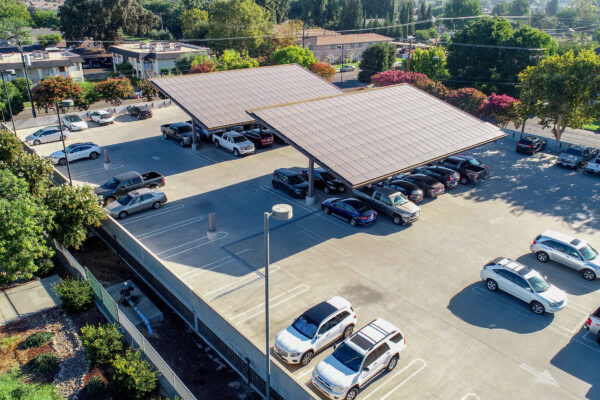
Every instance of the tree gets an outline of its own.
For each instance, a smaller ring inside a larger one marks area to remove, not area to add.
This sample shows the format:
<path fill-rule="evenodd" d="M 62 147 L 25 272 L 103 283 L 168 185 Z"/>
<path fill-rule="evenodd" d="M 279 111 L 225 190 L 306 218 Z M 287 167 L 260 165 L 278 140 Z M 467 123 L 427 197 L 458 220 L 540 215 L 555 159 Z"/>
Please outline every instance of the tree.
<path fill-rule="evenodd" d="M 31 17 L 28 11 L 25 3 L 20 1 L 14 0 L 0 0 L 0 19 L 9 19 L 13 18 L 21 20 L 29 26 L 31 23 Z"/>
<path fill-rule="evenodd" d="M 60 20 L 57 11 L 51 10 L 45 10 L 37 8 L 30 11 L 31 18 L 35 28 L 41 28 L 60 29 Z"/>
<path fill-rule="evenodd" d="M 563 8 L 557 12 L 556 17 L 558 21 L 560 26 L 567 28 L 575 27 L 577 22 L 577 18 L 578 16 L 576 11 L 570 8 Z"/>
<path fill-rule="evenodd" d="M 195 57 L 197 57 L 193 54 L 189 54 L 189 53 L 181 56 L 177 59 L 175 61 L 175 67 L 179 72 L 184 73 L 188 73 L 190 70 Z"/>
<path fill-rule="evenodd" d="M 23 149 L 21 141 L 11 132 L 7 130 L 0 128 L 0 163 L 5 163 L 9 165 L 22 153 Z"/>
<path fill-rule="evenodd" d="M 363 53 L 359 68 L 361 71 L 359 72 L 358 79 L 362 82 L 370 82 L 372 76 L 379 72 L 387 70 L 392 68 L 395 62 L 396 52 L 395 46 L 391 44 L 379 42 L 366 48 Z"/>
<path fill-rule="evenodd" d="M 531 66 L 519 74 L 519 79 L 521 83 L 521 98 L 523 103 L 535 105 L 535 114 L 540 120 L 540 124 L 545 127 L 551 127 L 556 140 L 560 140 L 566 127 L 580 128 L 585 124 L 597 120 L 600 116 L 600 104 L 597 100 L 600 92 L 600 56 L 589 50 L 583 50 L 576 56 L 572 51 L 562 55 L 552 56 L 542 60 L 538 66 Z"/>
<path fill-rule="evenodd" d="M 508 10 L 511 16 L 523 16 L 528 14 L 529 12 L 529 0 L 513 0 L 509 5 Z"/>
<path fill-rule="evenodd" d="M 313 53 L 310 49 L 296 46 L 290 46 L 278 50 L 273 53 L 269 58 L 270 62 L 275 65 L 287 64 L 291 64 L 295 63 L 301 65 L 306 68 L 308 68 L 317 61 Z"/>
<path fill-rule="evenodd" d="M 130 80 L 124 77 L 125 78 L 109 78 L 103 81 L 97 83 L 97 87 L 102 99 L 114 105 L 119 105 L 121 101 L 134 95 L 134 90 Z"/>
<path fill-rule="evenodd" d="M 180 17 L 183 12 L 187 10 L 193 9 L 196 7 L 190 8 L 186 8 L 183 1 L 178 2 L 174 2 L 170 0 L 142 0 L 143 7 L 156 15 L 160 17 L 160 27 L 167 30 L 176 37 L 182 37 Z"/>
<path fill-rule="evenodd" d="M 492 10 L 492 15 L 497 16 L 502 16 L 509 15 L 509 3 L 505 0 L 503 0 L 495 4 Z"/>
<path fill-rule="evenodd" d="M 558 13 L 559 7 L 559 0 L 549 0 L 546 4 L 545 8 L 545 12 L 547 16 L 553 17 L 554 16 Z"/>
<path fill-rule="evenodd" d="M 302 10 L 301 19 L 310 25 L 323 26 L 328 22 L 328 0 L 305 0 L 301 2 L 302 4 Z M 341 7 L 340 1 L 337 5 Z"/>
<path fill-rule="evenodd" d="M 254 55 L 260 52 L 261 48 L 270 42 L 266 38 L 272 35 L 273 31 L 273 25 L 268 11 L 258 5 L 252 0 L 233 0 L 229 1 L 219 0 L 211 5 L 208 18 L 209 26 L 207 38 L 231 38 L 240 37 L 244 39 L 232 40 L 221 40 L 209 42 L 211 47 L 217 52 L 221 52 L 226 49 L 232 49 L 240 51 L 246 51 Z"/>
<path fill-rule="evenodd" d="M 51 267 L 50 257 L 54 254 L 47 245 L 43 233 L 45 228 L 51 224 L 52 213 L 28 192 L 28 185 L 26 181 L 17 177 L 6 169 L 0 169 L 0 284 L 25 279 L 31 279 L 35 273 L 47 270 Z"/>
<path fill-rule="evenodd" d="M 106 216 L 104 209 L 99 204 L 97 198 L 92 187 L 87 185 L 81 186 L 62 185 L 53 187 L 49 190 L 45 202 L 48 209 L 54 213 L 53 223 L 51 228 L 48 233 L 51 238 L 55 239 L 64 246 L 78 249 L 86 239 L 90 227 L 99 227 L 102 221 Z"/>
<path fill-rule="evenodd" d="M 415 31 L 414 16 L 414 5 L 413 0 L 408 0 L 408 1 L 406 5 L 407 9 L 408 23 L 409 23 L 408 28 L 408 35 L 414 35 Z"/>
<path fill-rule="evenodd" d="M 42 46 L 46 47 L 53 46 L 60 42 L 64 40 L 62 36 L 58 33 L 51 33 L 49 34 L 42 34 L 38 35 L 38 41 Z"/>
<path fill-rule="evenodd" d="M 154 98 L 158 93 L 158 91 L 155 86 L 151 84 L 149 80 L 145 79 L 142 79 L 137 82 L 137 85 L 138 89 L 142 91 L 142 95 L 146 98 L 147 101 L 152 101 Z"/>
<path fill-rule="evenodd" d="M 54 107 L 56 103 L 68 99 L 74 100 L 75 104 L 81 104 L 82 89 L 71 77 L 56 76 L 44 78 L 32 91 L 32 98 L 37 108 L 43 108 L 46 112 Z"/>
<path fill-rule="evenodd" d="M 124 61 L 116 65 L 116 70 L 121 74 L 127 76 L 131 76 L 133 72 L 133 65 L 126 61 Z"/>
<path fill-rule="evenodd" d="M 358 28 L 362 27 L 364 19 L 362 7 L 362 4 L 360 0 L 344 0 L 341 10 L 339 23 L 338 28 L 342 30 L 349 30 Z"/>
<path fill-rule="evenodd" d="M 0 107 L 7 119 L 10 119 L 9 112 L 9 107 L 8 105 L 10 101 L 10 107 L 14 116 L 24 109 L 23 98 L 21 94 L 19 89 L 11 82 L 6 82 L 6 86 L 8 95 L 8 102 L 7 100 L 3 88 L 0 88 Z"/>
<path fill-rule="evenodd" d="M 33 43 L 29 34 L 29 29 L 30 23 L 20 18 L 14 17 L 9 17 L 5 18 L 0 18 L 0 39 L 7 40 L 14 38 L 18 40 L 23 44 L 31 44 Z"/>
<path fill-rule="evenodd" d="M 263 7 L 268 10 L 270 14 L 273 21 L 277 23 L 281 23 L 287 18 L 288 12 L 290 5 L 290 0 L 256 0 L 257 4 Z"/>
<path fill-rule="evenodd" d="M 411 64 L 411 71 L 423 73 L 424 74 L 431 79 L 444 80 L 450 77 L 447 67 L 446 56 L 444 49 L 440 47 L 432 47 L 427 50 L 417 48 L 412 55 Z M 407 60 L 403 60 L 404 69 L 407 70 Z M 433 60 L 436 56 L 438 60 Z"/>
<path fill-rule="evenodd" d="M 310 71 L 324 79 L 332 83 L 333 78 L 335 77 L 336 71 L 332 66 L 326 63 L 322 62 L 316 62 L 310 66 Z"/>
<path fill-rule="evenodd" d="M 186 10 L 182 12 L 179 18 L 181 30 L 184 38 L 189 39 L 200 39 L 205 37 L 208 31 L 208 12 L 200 9 L 193 9 L 189 10 Z"/>
<path fill-rule="evenodd" d="M 399 17 L 399 21 L 402 26 L 401 27 L 401 37 L 405 39 L 408 35 L 408 29 L 409 13 L 407 5 L 407 3 L 403 2 L 400 4 Z"/>
<path fill-rule="evenodd" d="M 205 60 L 197 64 L 193 65 L 189 73 L 191 74 L 200 73 L 205 73 L 217 71 L 216 70 L 217 67 L 215 63 L 210 60 Z"/>
<path fill-rule="evenodd" d="M 53 171 L 53 167 L 50 161 L 35 154 L 21 152 L 9 163 L 0 163 L 0 167 L 8 170 L 18 177 L 26 181 L 28 185 L 28 190 L 31 195 L 41 199 L 45 197 L 48 189 L 52 184 L 51 178 Z"/>
<path fill-rule="evenodd" d="M 303 29 L 303 22 L 299 20 L 289 20 L 279 25 L 279 29 L 276 30 L 275 35 L 273 39 L 273 51 L 282 48 L 286 47 L 293 46 L 297 40 L 298 35 Z"/>
<path fill-rule="evenodd" d="M 503 129 L 511 122 L 518 124 L 519 118 L 517 110 L 517 106 L 520 101 L 508 95 L 497 95 L 496 93 L 492 93 L 479 111 L 479 115 L 482 117 L 486 117 L 494 119 Z"/>
<path fill-rule="evenodd" d="M 486 95 L 482 92 L 474 88 L 463 88 L 449 91 L 444 100 L 456 107 L 473 115 L 477 115 L 480 109 L 486 101 Z"/>
<path fill-rule="evenodd" d="M 78 104 L 78 108 L 88 110 L 90 105 L 100 100 L 101 96 L 95 83 L 88 81 L 78 83 L 82 90 L 82 94 L 80 98 L 81 99 Z"/>
<path fill-rule="evenodd" d="M 159 18 L 142 6 L 139 0 L 65 0 L 63 5 L 59 7 L 59 16 L 61 23 L 61 30 L 67 40 L 80 40 L 86 38 L 92 38 L 96 40 L 110 42 L 122 39 L 124 32 L 135 35 L 146 35 L 159 24 Z"/>
<path fill-rule="evenodd" d="M 240 53 L 234 50 L 225 50 L 222 55 L 217 58 L 217 69 L 221 71 L 225 70 L 229 70 L 249 68 L 254 68 L 259 66 L 258 61 L 250 57 L 246 51 Z"/>
<path fill-rule="evenodd" d="M 17 88 L 22 98 L 26 98 L 27 96 L 27 83 L 25 78 L 23 77 L 19 77 L 12 79 L 11 83 Z M 32 88 L 33 82 L 29 79 L 29 84 Z"/>
<path fill-rule="evenodd" d="M 451 0 L 444 5 L 444 17 L 458 17 L 477 16 L 481 14 L 481 6 L 478 0 Z M 462 20 L 448 20 L 443 23 L 450 29 L 462 29 L 470 20 Z"/>

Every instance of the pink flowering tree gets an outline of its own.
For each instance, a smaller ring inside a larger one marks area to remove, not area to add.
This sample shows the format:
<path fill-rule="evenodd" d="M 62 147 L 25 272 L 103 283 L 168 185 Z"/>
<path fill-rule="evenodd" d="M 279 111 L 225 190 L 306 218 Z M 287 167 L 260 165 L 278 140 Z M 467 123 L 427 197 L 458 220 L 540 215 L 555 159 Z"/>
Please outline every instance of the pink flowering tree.
<path fill-rule="evenodd" d="M 422 73 L 401 71 L 397 70 L 390 70 L 381 72 L 375 75 L 371 78 L 374 85 L 381 87 L 403 83 L 407 83 L 427 92 L 442 98 L 446 95 L 447 89 L 444 85 L 438 82 L 436 91 L 436 85 L 434 81 Z"/>
<path fill-rule="evenodd" d="M 507 95 L 498 95 L 493 92 L 482 106 L 479 112 L 482 117 L 488 117 L 494 119 L 502 128 L 506 127 L 512 121 L 517 127 L 520 123 L 520 117 L 518 112 L 520 101 L 519 100 Z"/>
<path fill-rule="evenodd" d="M 216 70 L 216 65 L 212 62 L 210 60 L 206 60 L 202 62 L 195 65 L 190 69 L 189 74 L 203 73 L 212 72 Z"/>
<path fill-rule="evenodd" d="M 445 100 L 449 103 L 460 109 L 473 115 L 477 115 L 480 109 L 486 101 L 486 95 L 482 92 L 474 88 L 463 88 L 449 91 L 445 97 Z"/>

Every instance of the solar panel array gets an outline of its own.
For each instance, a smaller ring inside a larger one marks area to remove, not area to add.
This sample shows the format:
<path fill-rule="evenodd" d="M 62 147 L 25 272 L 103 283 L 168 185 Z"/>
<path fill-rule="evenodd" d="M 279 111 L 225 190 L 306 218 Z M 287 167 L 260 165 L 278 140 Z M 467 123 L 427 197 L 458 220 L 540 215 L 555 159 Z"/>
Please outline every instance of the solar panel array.
<path fill-rule="evenodd" d="M 342 93 L 340 89 L 298 65 L 282 65 L 269 67 L 245 69 L 201 74 L 193 74 L 177 77 L 154 78 L 150 81 L 166 94 L 177 104 L 204 124 L 208 130 L 254 122 L 245 111 L 249 109 L 309 99 Z"/>
<path fill-rule="evenodd" d="M 315 100 L 252 110 L 248 113 L 273 128 L 303 153 L 354 187 L 363 185 L 413 168 L 420 165 L 506 136 L 498 127 L 484 122 L 460 110 L 437 98 L 409 85 L 397 85 L 388 87 L 343 94 Z"/>

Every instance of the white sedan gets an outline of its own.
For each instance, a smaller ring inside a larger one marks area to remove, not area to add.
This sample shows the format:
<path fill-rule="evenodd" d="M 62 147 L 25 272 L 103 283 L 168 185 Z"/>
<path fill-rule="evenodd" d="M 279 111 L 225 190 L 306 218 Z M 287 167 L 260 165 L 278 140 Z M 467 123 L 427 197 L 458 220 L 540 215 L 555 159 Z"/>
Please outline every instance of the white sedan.
<path fill-rule="evenodd" d="M 52 153 L 49 157 L 53 164 L 58 165 L 66 165 L 67 161 L 71 162 L 82 159 L 88 158 L 93 160 L 98 158 L 101 153 L 100 147 L 93 143 L 90 142 L 86 143 L 78 143 L 72 144 L 66 147 L 67 156 L 66 158 L 63 149 Z"/>
<path fill-rule="evenodd" d="M 25 138 L 25 141 L 30 145 L 38 145 L 43 143 L 47 143 L 61 140 L 61 136 L 62 136 L 64 135 L 65 139 L 69 138 L 70 133 L 68 128 L 63 127 L 63 133 L 61 134 L 60 126 L 51 126 L 42 128 L 30 135 Z"/>
<path fill-rule="evenodd" d="M 105 125 L 114 123 L 115 116 L 107 111 L 105 110 L 95 110 L 88 113 L 91 120 L 92 121 L 100 125 Z"/>
<path fill-rule="evenodd" d="M 79 131 L 83 130 L 88 129 L 88 125 L 80 116 L 76 115 L 66 115 L 62 117 L 62 122 L 64 127 L 66 127 L 71 131 Z"/>

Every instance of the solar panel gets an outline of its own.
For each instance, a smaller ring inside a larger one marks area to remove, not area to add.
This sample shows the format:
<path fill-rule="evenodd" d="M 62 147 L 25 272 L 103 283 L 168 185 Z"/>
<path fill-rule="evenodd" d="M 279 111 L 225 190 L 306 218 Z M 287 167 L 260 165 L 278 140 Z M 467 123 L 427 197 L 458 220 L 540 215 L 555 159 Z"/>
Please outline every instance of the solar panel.
<path fill-rule="evenodd" d="M 356 187 L 371 183 L 433 161 L 504 137 L 505 133 L 495 126 L 480 120 L 425 92 L 406 84 L 336 95 L 294 103 L 247 110 L 248 114 L 272 129 L 300 151 L 350 185 Z M 290 128 L 289 121 L 293 121 L 294 129 Z"/>

